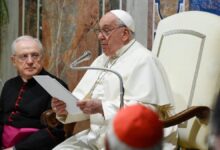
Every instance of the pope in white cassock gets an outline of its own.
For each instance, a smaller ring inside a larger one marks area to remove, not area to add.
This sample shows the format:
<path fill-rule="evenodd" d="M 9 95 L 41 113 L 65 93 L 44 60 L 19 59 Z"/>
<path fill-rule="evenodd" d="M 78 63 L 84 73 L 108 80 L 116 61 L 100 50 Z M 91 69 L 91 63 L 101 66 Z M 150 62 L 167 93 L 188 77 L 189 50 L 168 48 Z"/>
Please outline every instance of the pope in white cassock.
<path fill-rule="evenodd" d="M 92 64 L 91 66 L 111 69 L 117 72 L 122 76 L 125 90 L 124 99 L 125 105 L 130 105 L 138 103 L 154 108 L 155 111 L 160 111 L 158 106 L 167 105 L 173 105 L 173 99 L 167 78 L 164 70 L 157 58 L 147 49 L 134 39 L 135 28 L 133 19 L 128 13 L 122 10 L 111 10 L 102 17 L 99 23 L 99 29 L 97 29 L 97 34 L 104 53 L 98 57 Z M 75 122 L 87 118 L 84 116 L 89 116 L 90 120 L 90 129 L 81 132 L 69 138 L 65 141 L 54 148 L 54 150 L 81 149 L 79 150 L 96 149 L 104 149 L 104 141 L 106 132 L 108 129 L 108 125 L 117 112 L 120 108 L 120 89 L 118 77 L 111 72 L 88 70 L 72 93 L 75 96 L 80 100 L 76 105 L 82 110 L 83 114 L 78 116 L 67 113 L 65 103 L 62 101 L 54 98 L 52 101 L 52 107 L 55 111 L 58 119 L 63 123 Z M 165 141 L 164 144 L 164 149 L 174 149 L 176 141 L 169 141 L 171 135 L 175 135 L 177 127 L 172 127 L 164 130 Z M 172 113 L 172 110 L 167 110 Z"/>

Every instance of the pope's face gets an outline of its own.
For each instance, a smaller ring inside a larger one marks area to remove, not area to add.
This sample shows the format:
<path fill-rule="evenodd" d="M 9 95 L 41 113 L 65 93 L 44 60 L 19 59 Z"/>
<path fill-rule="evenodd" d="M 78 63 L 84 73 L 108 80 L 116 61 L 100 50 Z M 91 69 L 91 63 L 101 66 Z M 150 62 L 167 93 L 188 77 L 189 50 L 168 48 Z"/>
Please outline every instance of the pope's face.
<path fill-rule="evenodd" d="M 110 13 L 108 13 L 102 17 L 99 23 L 99 27 L 98 38 L 101 44 L 103 51 L 106 55 L 110 57 L 115 56 L 117 50 L 121 48 L 124 44 L 123 39 L 122 41 L 123 36 L 124 26 L 121 26 L 117 25 L 116 21 L 116 17 L 112 14 Z"/>
<path fill-rule="evenodd" d="M 18 73 L 24 81 L 25 81 L 31 78 L 35 75 L 36 75 L 42 70 L 43 66 L 43 57 L 41 51 L 38 46 L 36 42 L 32 40 L 21 40 L 16 43 L 16 50 L 14 55 L 12 55 L 11 59 L 13 64 L 17 70 Z"/>

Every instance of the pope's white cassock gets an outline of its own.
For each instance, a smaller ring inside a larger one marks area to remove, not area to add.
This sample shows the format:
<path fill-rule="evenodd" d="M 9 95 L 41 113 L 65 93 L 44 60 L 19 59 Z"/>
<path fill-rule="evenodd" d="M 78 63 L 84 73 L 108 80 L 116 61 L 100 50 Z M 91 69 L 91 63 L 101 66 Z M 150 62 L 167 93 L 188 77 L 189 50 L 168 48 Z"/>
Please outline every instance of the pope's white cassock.
<path fill-rule="evenodd" d="M 100 55 L 92 64 L 93 67 L 105 67 L 118 72 L 122 76 L 125 90 L 124 99 L 125 106 L 136 103 L 141 103 L 153 107 L 155 103 L 157 105 L 173 104 L 173 99 L 168 81 L 164 70 L 156 57 L 152 55 L 152 53 L 135 40 L 133 40 L 116 52 L 118 53 L 114 59 L 110 59 L 104 54 Z M 55 150 L 80 149 L 80 150 L 87 149 L 104 149 L 104 141 L 105 133 L 111 120 L 114 116 L 119 108 L 120 104 L 120 88 L 118 76 L 110 72 L 92 70 L 88 70 L 72 93 L 76 97 L 81 100 L 90 93 L 92 98 L 101 99 L 104 115 L 98 114 L 90 115 L 90 129 L 81 132 L 71 137 L 53 149 Z M 164 149 L 173 149 L 170 140 L 173 140 L 173 135 L 175 144 L 175 137 L 176 127 L 172 127 L 164 130 L 165 141 Z M 83 119 L 82 115 L 77 116 L 73 114 L 69 114 L 66 118 L 57 117 L 61 122 L 66 123 L 74 122 L 80 120 L 79 116 Z"/>

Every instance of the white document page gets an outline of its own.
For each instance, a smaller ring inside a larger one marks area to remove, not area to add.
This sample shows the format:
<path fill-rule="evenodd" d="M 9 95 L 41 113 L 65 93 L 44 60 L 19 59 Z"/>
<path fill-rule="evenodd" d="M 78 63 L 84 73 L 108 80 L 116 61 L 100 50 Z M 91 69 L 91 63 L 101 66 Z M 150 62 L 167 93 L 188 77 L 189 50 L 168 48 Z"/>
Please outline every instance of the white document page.
<path fill-rule="evenodd" d="M 80 109 L 76 106 L 76 102 L 79 100 L 76 97 L 61 84 L 55 79 L 47 75 L 38 75 L 33 77 L 51 96 L 63 101 L 66 103 L 66 108 L 67 112 L 71 114 L 75 114 L 82 113 Z"/>

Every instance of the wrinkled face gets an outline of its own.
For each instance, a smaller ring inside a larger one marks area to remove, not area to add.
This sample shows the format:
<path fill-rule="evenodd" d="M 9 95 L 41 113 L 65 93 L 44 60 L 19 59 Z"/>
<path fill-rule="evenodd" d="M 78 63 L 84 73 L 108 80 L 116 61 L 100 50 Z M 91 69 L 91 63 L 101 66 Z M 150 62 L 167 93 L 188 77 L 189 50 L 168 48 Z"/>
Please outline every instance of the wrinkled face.
<path fill-rule="evenodd" d="M 125 41 L 127 40 L 128 36 L 127 34 L 124 34 L 126 29 L 126 27 L 121 25 L 117 25 L 116 16 L 115 17 L 112 13 L 108 13 L 102 17 L 99 23 L 99 29 L 97 33 L 98 34 L 98 38 L 102 47 L 103 51 L 107 56 L 112 57 L 115 55 L 116 51 L 122 47 L 124 44 L 125 46 Z"/>
<path fill-rule="evenodd" d="M 15 54 L 11 56 L 11 59 L 13 64 L 16 68 L 18 73 L 24 81 L 31 78 L 35 75 L 39 73 L 42 69 L 43 65 L 43 57 L 41 52 L 36 42 L 32 40 L 21 40 L 16 43 L 16 50 Z"/>

